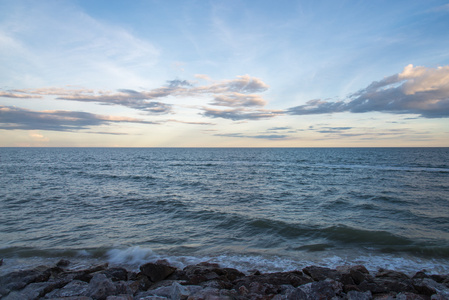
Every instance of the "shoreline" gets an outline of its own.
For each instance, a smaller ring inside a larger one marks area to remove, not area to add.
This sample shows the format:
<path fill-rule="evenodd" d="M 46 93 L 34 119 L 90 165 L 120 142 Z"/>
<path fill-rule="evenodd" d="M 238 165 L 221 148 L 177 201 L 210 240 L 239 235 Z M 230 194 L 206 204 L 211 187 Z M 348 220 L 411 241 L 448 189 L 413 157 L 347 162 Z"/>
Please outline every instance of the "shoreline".
<path fill-rule="evenodd" d="M 281 272 L 264 273 L 257 270 L 251 270 L 245 273 L 239 270 L 208 262 L 202 262 L 179 268 L 172 265 L 166 260 L 145 263 L 139 266 L 138 270 L 131 270 L 118 266 L 111 266 L 107 262 L 84 268 L 80 268 L 68 260 L 61 259 L 56 264 L 11 272 L 0 276 L 0 298 L 8 300 L 15 299 L 62 299 L 77 300 L 104 299 L 108 300 L 187 299 L 349 299 L 449 299 L 449 274 L 434 274 L 418 269 L 413 276 L 397 271 L 379 268 L 376 272 L 369 271 L 362 265 L 356 265 L 331 268 L 317 266 L 308 266 L 300 270 Z"/>

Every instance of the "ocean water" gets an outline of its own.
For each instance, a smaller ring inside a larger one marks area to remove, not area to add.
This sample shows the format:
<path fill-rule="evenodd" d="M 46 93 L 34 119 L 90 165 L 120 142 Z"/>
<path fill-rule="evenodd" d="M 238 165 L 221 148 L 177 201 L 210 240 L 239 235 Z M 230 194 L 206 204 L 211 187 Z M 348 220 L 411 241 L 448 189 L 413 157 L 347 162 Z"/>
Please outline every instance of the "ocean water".
<path fill-rule="evenodd" d="M 203 261 L 215 262 L 242 270 L 281 271 L 300 269 L 308 265 L 335 267 L 339 265 L 362 264 L 373 271 L 380 267 L 410 272 L 426 269 L 431 272 L 449 273 L 449 148 L 178 148 L 0 148 L 0 257 L 5 260 L 0 273 L 66 258 L 79 265 L 104 261 L 133 268 L 145 262 L 165 259 L 179 267 Z"/>

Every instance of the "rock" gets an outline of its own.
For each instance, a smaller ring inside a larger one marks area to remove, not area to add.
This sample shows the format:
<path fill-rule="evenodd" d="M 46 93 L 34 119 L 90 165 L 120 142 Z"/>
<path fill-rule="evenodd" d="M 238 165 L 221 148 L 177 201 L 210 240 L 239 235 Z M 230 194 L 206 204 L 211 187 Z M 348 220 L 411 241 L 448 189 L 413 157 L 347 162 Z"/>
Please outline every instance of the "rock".
<path fill-rule="evenodd" d="M 196 285 L 208 281 L 212 281 L 223 282 L 217 285 L 225 285 L 237 279 L 245 276 L 243 273 L 235 269 L 229 268 L 220 268 L 217 264 L 203 263 L 205 262 L 196 265 L 188 266 L 183 269 L 183 278 L 189 283 L 187 284 Z"/>
<path fill-rule="evenodd" d="M 116 267 L 114 268 L 109 268 L 102 272 L 102 274 L 107 275 L 105 276 L 113 281 L 127 281 L 128 279 L 128 271 L 125 269 L 120 267 Z"/>
<path fill-rule="evenodd" d="M 351 291 L 347 293 L 347 300 L 369 300 L 373 299 L 372 294 L 370 291 L 363 292 L 355 291 Z"/>
<path fill-rule="evenodd" d="M 39 266 L 35 268 L 30 270 L 23 270 L 10 273 L 6 275 L 0 277 L 0 297 L 8 295 L 12 291 L 16 291 L 22 289 L 27 285 L 31 283 L 47 281 L 51 274 L 49 267 L 45 266 Z"/>
<path fill-rule="evenodd" d="M 238 290 L 241 286 L 245 286 L 246 289 L 250 290 L 251 283 L 256 282 L 267 288 L 269 288 L 265 285 L 270 285 L 279 291 L 283 285 L 290 285 L 295 287 L 312 282 L 313 280 L 309 277 L 305 275 L 300 271 L 292 271 L 290 272 L 280 272 L 272 273 L 257 275 L 252 275 L 243 277 L 238 279 L 233 282 L 234 286 L 234 289 Z"/>
<path fill-rule="evenodd" d="M 335 270 L 328 268 L 316 266 L 308 266 L 302 270 L 306 275 L 310 276 L 313 280 L 318 281 L 322 281 L 328 279 L 339 280 L 340 278 L 340 273 Z"/>
<path fill-rule="evenodd" d="M 141 266 L 140 267 L 141 273 L 148 277 L 152 282 L 156 282 L 165 279 L 176 271 L 176 268 L 163 264 L 148 263 Z"/>
<path fill-rule="evenodd" d="M 109 296 L 105 299 L 108 300 L 133 300 L 133 296 L 131 295 L 118 295 L 116 296 Z"/>
<path fill-rule="evenodd" d="M 88 286 L 88 283 L 78 280 L 74 280 L 72 281 L 61 288 L 60 289 L 56 289 L 49 293 L 45 295 L 45 298 L 50 299 L 56 298 L 71 297 L 80 296 L 85 294 L 87 290 Z"/>
<path fill-rule="evenodd" d="M 337 271 L 341 274 L 341 281 L 345 280 L 348 282 L 341 282 L 344 284 L 351 284 L 351 282 L 348 278 L 352 279 L 353 284 L 357 285 L 364 281 L 365 280 L 370 277 L 369 271 L 362 265 L 354 265 L 356 266 L 351 266 L 337 267 Z"/>
<path fill-rule="evenodd" d="M 404 292 L 406 293 L 401 293 L 397 294 L 395 299 L 400 300 L 427 300 L 428 298 L 427 296 L 417 295 L 419 294 L 410 293 Z"/>
<path fill-rule="evenodd" d="M 188 299 L 186 298 L 190 295 L 190 291 L 185 287 L 179 284 L 180 283 L 173 282 L 173 283 L 171 287 L 171 291 L 170 295 L 171 299 Z"/>
<path fill-rule="evenodd" d="M 375 277 L 380 278 L 389 278 L 399 280 L 410 279 L 410 277 L 405 274 L 401 272 L 391 270 L 383 269 L 381 267 L 377 273 L 375 276 Z"/>
<path fill-rule="evenodd" d="M 303 291 L 307 300 L 330 299 L 337 297 L 342 294 L 343 288 L 342 283 L 330 279 L 325 280 L 317 282 L 308 283 L 297 288 L 302 291 Z"/>
<path fill-rule="evenodd" d="M 58 267 L 66 267 L 70 265 L 70 261 L 65 259 L 62 259 L 58 261 L 56 265 Z"/>
<path fill-rule="evenodd" d="M 429 278 L 425 278 L 421 279 L 415 279 L 413 280 L 413 284 L 416 290 L 421 294 L 430 296 L 434 294 L 436 294 L 440 295 L 449 299 L 449 289 L 448 287 Z"/>
<path fill-rule="evenodd" d="M 105 300 L 108 296 L 113 295 L 116 293 L 116 288 L 112 281 L 113 280 L 108 279 L 104 274 L 97 274 L 95 275 L 94 275 L 87 288 L 85 295 L 94 298 L 94 299 Z"/>

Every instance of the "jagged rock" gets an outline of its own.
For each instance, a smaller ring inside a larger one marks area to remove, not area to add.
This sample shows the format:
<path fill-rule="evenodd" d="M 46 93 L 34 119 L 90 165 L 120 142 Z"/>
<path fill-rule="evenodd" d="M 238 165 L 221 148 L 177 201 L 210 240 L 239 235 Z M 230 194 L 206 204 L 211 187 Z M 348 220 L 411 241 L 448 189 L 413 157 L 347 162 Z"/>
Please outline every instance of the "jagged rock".
<path fill-rule="evenodd" d="M 114 268 L 109 268 L 102 272 L 102 274 L 107 275 L 105 276 L 113 281 L 124 281 L 128 280 L 128 271 L 125 269 L 120 267 L 116 267 Z"/>
<path fill-rule="evenodd" d="M 109 296 L 105 299 L 108 300 L 133 300 L 133 296 L 131 295 L 118 295 L 116 296 Z"/>
<path fill-rule="evenodd" d="M 355 266 L 351 266 L 337 267 L 337 271 L 341 274 L 342 278 L 342 279 L 348 276 L 352 279 L 353 283 L 357 285 L 364 281 L 365 280 L 370 277 L 369 271 L 363 266 L 361 265 L 357 265 Z M 344 282 L 341 283 L 345 284 Z M 350 282 L 347 283 L 350 284 Z"/>
<path fill-rule="evenodd" d="M 304 284 L 314 281 L 309 277 L 305 275 L 300 271 L 292 271 L 290 272 L 280 272 L 272 273 L 257 275 L 246 276 L 238 279 L 233 282 L 235 289 L 239 289 L 241 286 L 245 286 L 249 291 L 251 283 L 256 282 L 262 284 L 268 284 L 274 286 L 278 289 L 280 289 L 282 285 L 292 285 L 293 287 L 297 287 Z"/>
<path fill-rule="evenodd" d="M 309 283 L 298 287 L 299 290 L 303 291 L 307 300 L 330 299 L 337 297 L 342 294 L 343 288 L 342 283 L 329 279 L 322 281 Z"/>
<path fill-rule="evenodd" d="M 389 278 L 398 280 L 409 279 L 411 278 L 405 274 L 401 272 L 391 270 L 383 269 L 381 267 L 377 273 L 375 276 L 375 277 L 380 278 Z"/>
<path fill-rule="evenodd" d="M 355 291 L 351 291 L 347 293 L 347 300 L 369 300 L 373 299 L 372 293 L 369 291 L 363 292 Z"/>
<path fill-rule="evenodd" d="M 196 265 L 188 266 L 183 269 L 183 273 L 182 278 L 187 279 L 188 284 L 195 285 L 202 283 L 202 282 L 216 280 L 214 281 L 230 282 L 245 276 L 243 273 L 235 269 L 229 268 L 220 268 L 218 264 L 212 264 L 205 262 Z"/>
<path fill-rule="evenodd" d="M 87 289 L 85 295 L 99 300 L 105 300 L 108 296 L 113 295 L 115 295 L 116 291 L 116 288 L 112 281 L 113 280 L 108 279 L 104 274 L 95 274 L 89 284 Z"/>
<path fill-rule="evenodd" d="M 49 267 L 45 266 L 39 266 L 30 270 L 23 270 L 10 273 L 6 275 L 0 277 L 0 297 L 8 295 L 12 291 L 16 291 L 22 289 L 26 286 L 31 283 L 47 281 L 51 274 Z"/>
<path fill-rule="evenodd" d="M 440 295 L 449 299 L 449 288 L 443 284 L 437 282 L 432 279 L 428 278 L 425 278 L 421 279 L 415 279 L 413 280 L 413 284 L 415 288 L 420 294 L 427 295 L 431 295 L 436 294 Z"/>
<path fill-rule="evenodd" d="M 182 286 L 178 283 L 174 282 L 173 283 L 171 287 L 171 295 L 170 293 L 171 299 L 188 299 L 186 298 L 190 295 L 190 291 L 187 288 L 187 287 Z"/>
<path fill-rule="evenodd" d="M 52 300 L 94 300 L 90 297 L 84 296 L 75 296 L 71 297 L 67 297 L 57 298 L 52 298 Z"/>
<path fill-rule="evenodd" d="M 340 273 L 335 270 L 329 268 L 314 266 L 308 266 L 302 270 L 306 275 L 310 276 L 313 280 L 318 281 L 322 281 L 328 279 L 339 280 L 340 278 Z"/>
<path fill-rule="evenodd" d="M 45 298 L 49 299 L 67 297 L 71 297 L 80 296 L 86 293 L 88 285 L 86 282 L 78 280 L 74 280 L 72 281 L 61 288 L 60 289 L 56 289 L 49 293 L 45 295 Z"/>
<path fill-rule="evenodd" d="M 58 261 L 56 265 L 58 267 L 65 267 L 69 266 L 71 262 L 70 261 L 65 259 L 62 259 Z"/>
<path fill-rule="evenodd" d="M 176 271 L 176 268 L 163 264 L 148 263 L 141 266 L 140 267 L 141 273 L 148 277 L 152 282 L 156 282 L 165 279 Z"/>
<path fill-rule="evenodd" d="M 428 298 L 427 296 L 417 295 L 419 294 L 410 293 L 404 292 L 406 293 L 401 293 L 397 294 L 395 299 L 398 300 L 427 300 Z"/>

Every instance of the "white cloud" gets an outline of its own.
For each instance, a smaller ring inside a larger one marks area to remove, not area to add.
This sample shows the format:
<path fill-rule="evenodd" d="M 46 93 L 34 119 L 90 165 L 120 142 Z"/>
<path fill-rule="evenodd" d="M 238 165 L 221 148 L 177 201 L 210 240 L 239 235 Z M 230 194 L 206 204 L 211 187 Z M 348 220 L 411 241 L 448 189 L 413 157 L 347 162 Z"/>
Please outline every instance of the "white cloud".
<path fill-rule="evenodd" d="M 430 118 L 449 117 L 449 66 L 445 66 L 436 68 L 416 67 L 412 65 L 407 65 L 401 73 L 387 77 L 382 80 L 373 82 L 367 87 L 351 95 L 347 101 L 340 100 L 334 101 L 325 101 L 320 99 L 310 100 L 304 105 L 293 107 L 288 109 L 288 113 L 295 115 L 317 114 L 341 112 L 351 112 L 355 113 L 372 112 L 382 112 L 402 114 L 418 114 L 423 117 Z"/>

